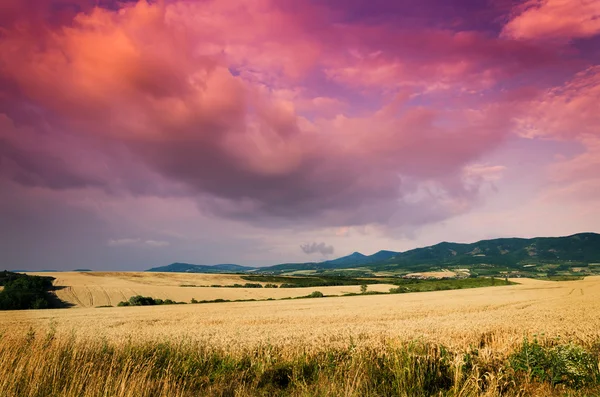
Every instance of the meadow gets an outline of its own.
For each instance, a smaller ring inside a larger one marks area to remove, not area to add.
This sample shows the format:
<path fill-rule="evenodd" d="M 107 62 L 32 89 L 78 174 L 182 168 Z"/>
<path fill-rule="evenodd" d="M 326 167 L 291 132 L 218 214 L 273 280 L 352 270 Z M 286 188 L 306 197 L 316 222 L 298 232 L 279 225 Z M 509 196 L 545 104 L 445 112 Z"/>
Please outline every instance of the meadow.
<path fill-rule="evenodd" d="M 589 277 L 583 280 L 567 281 L 516 280 L 521 284 L 446 291 L 306 299 L 168 306 L 88 308 L 2 312 L 0 348 L 0 388 L 8 396 L 98 396 L 287 395 L 360 396 L 397 395 L 500 396 L 550 395 L 599 396 L 598 360 L 600 348 L 600 277 Z M 173 288 L 181 282 L 165 276 L 160 282 L 164 288 Z M 234 293 L 237 289 L 213 288 L 214 292 L 222 291 Z M 310 288 L 291 288 L 286 291 L 299 290 L 303 296 Z"/>

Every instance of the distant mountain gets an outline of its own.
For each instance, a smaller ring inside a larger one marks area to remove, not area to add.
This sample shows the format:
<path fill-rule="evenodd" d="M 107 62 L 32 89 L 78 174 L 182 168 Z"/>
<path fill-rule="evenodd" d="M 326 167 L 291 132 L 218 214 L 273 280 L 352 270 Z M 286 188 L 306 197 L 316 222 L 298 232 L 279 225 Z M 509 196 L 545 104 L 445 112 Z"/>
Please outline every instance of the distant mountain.
<path fill-rule="evenodd" d="M 231 264 L 205 265 L 198 265 L 183 263 L 174 263 L 169 265 L 149 269 L 148 272 L 177 272 L 200 273 L 229 273 L 246 272 L 254 270 L 255 268 Z"/>
<path fill-rule="evenodd" d="M 592 233 L 582 233 L 564 237 L 540 237 L 528 239 L 516 238 L 504 238 L 480 241 L 475 243 L 465 244 L 443 242 L 433 246 L 415 249 L 400 253 L 390 259 L 379 262 L 373 267 L 377 270 L 393 270 L 399 268 L 426 269 L 433 266 L 478 265 L 488 265 L 508 267 L 521 267 L 525 265 L 548 264 L 555 264 L 576 265 L 600 262 L 600 234 Z"/>
<path fill-rule="evenodd" d="M 486 269 L 519 269 L 525 266 L 545 266 L 552 269 L 565 269 L 592 264 L 600 264 L 600 233 L 580 233 L 571 236 L 561 237 L 540 237 L 528 239 L 518 238 L 504 238 L 485 240 L 469 244 L 443 242 L 429 247 L 419 248 L 403 252 L 381 251 L 369 256 L 356 252 L 344 257 L 321 262 L 293 263 L 286 263 L 262 268 L 248 267 L 230 264 L 210 266 L 176 263 L 166 266 L 154 268 L 148 271 L 163 272 L 229 273 L 237 272 L 284 273 L 298 271 L 321 271 L 357 268 L 366 269 L 370 271 L 425 271 L 438 268 L 462 266 L 479 268 L 482 275 Z"/>
<path fill-rule="evenodd" d="M 364 255 L 358 252 L 355 252 L 347 256 L 332 260 L 321 262 L 317 264 L 317 268 L 328 269 L 340 269 L 371 264 L 390 259 L 398 255 L 398 252 L 388 251 L 381 251 L 369 256 Z"/>

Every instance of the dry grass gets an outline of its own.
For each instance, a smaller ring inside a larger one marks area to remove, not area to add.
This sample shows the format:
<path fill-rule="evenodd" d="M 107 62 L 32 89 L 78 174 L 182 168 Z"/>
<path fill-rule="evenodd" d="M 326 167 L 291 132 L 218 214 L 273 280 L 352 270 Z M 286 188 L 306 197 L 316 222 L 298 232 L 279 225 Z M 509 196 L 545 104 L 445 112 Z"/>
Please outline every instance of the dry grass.
<path fill-rule="evenodd" d="M 192 298 L 199 300 L 209 300 L 222 299 L 231 300 L 281 298 L 305 296 L 316 290 L 320 291 L 327 295 L 342 295 L 346 293 L 360 293 L 360 286 L 346 286 L 280 289 L 248 288 L 227 288 L 189 287 L 189 285 L 203 285 L 201 286 L 244 284 L 249 282 L 237 275 L 217 274 L 157 273 L 131 272 L 46 272 L 28 274 L 55 277 L 54 285 L 59 288 L 56 293 L 60 299 L 71 304 L 76 307 L 116 306 L 120 301 L 126 301 L 132 296 L 139 295 L 162 299 L 170 299 L 176 301 L 190 302 Z M 393 285 L 370 285 L 369 290 L 374 291 L 387 292 Z"/>

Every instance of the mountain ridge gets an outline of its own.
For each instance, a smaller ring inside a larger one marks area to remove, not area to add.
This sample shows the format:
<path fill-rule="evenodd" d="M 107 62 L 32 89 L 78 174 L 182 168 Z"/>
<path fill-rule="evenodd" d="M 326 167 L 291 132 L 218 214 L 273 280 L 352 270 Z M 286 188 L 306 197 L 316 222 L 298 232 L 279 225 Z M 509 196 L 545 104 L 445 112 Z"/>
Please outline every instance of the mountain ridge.
<path fill-rule="evenodd" d="M 527 266 L 585 266 L 591 263 L 600 263 L 600 233 L 584 232 L 567 236 L 526 238 L 512 237 L 482 240 L 472 243 L 456 243 L 444 241 L 434 245 L 416 248 L 402 252 L 382 250 L 368 256 L 358 252 L 335 259 L 320 262 L 286 263 L 263 267 L 253 267 L 230 264 L 216 265 L 196 265 L 176 262 L 170 265 L 152 268 L 147 271 L 218 273 L 233 272 L 246 273 L 251 272 L 276 274 L 299 271 L 313 271 L 317 272 L 359 268 L 374 271 L 427 271 L 442 267 L 465 266 L 494 267 L 504 269 L 511 269 Z"/>

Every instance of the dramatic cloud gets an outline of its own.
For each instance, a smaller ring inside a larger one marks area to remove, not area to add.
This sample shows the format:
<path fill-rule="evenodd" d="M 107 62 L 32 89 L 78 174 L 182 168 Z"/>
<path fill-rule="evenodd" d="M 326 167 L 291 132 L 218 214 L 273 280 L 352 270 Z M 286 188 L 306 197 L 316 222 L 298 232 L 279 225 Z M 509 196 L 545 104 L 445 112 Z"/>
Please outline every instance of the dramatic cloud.
<path fill-rule="evenodd" d="M 302 31 L 301 22 L 275 9 L 265 15 L 252 8 L 219 24 L 219 17 L 200 25 L 198 18 L 232 11 L 224 0 L 205 4 L 177 3 L 165 7 L 140 2 L 116 12 L 99 8 L 76 16 L 71 26 L 49 31 L 42 39 L 25 29 L 9 33 L 1 42 L 3 70 L 24 100 L 34 103 L 48 114 L 40 120 L 52 136 L 60 134 L 63 145 L 45 146 L 33 163 L 26 155 L 34 150 L 9 133 L 4 155 L 15 170 L 10 173 L 13 180 L 57 188 L 104 184 L 111 190 L 115 181 L 107 171 L 86 172 L 68 164 L 81 162 L 75 155 L 93 144 L 101 152 L 90 158 L 108 155 L 119 146 L 126 148 L 132 159 L 196 194 L 203 207 L 218 214 L 258 222 L 262 219 L 298 220 L 310 217 L 327 226 L 385 222 L 404 207 L 421 213 L 420 203 L 402 204 L 402 197 L 419 189 L 420 180 L 443 191 L 449 203 L 456 199 L 468 203 L 470 193 L 460 183 L 458 175 L 462 167 L 500 143 L 510 128 L 510 121 L 500 114 L 509 110 L 495 106 L 444 109 L 410 105 L 411 96 L 394 96 L 382 107 L 357 118 L 338 113 L 335 117 L 310 119 L 296 111 L 295 100 L 279 96 L 278 84 L 287 85 L 318 65 L 316 54 L 322 54 L 319 63 L 363 65 L 363 58 L 343 61 L 338 55 L 327 55 L 316 37 Z M 228 33 L 228 25 L 240 18 L 276 20 L 274 28 L 283 27 L 284 33 L 267 48 L 259 40 L 270 34 L 246 22 L 237 27 L 246 34 Z M 433 78 L 449 82 L 469 74 L 474 67 L 448 67 L 446 51 L 432 61 L 412 60 L 431 64 L 435 71 Z M 386 34 L 365 28 L 330 33 L 334 36 L 349 32 L 359 46 L 369 45 L 375 35 Z M 459 49 L 484 47 L 480 38 L 460 35 L 441 45 Z M 370 81 L 369 85 L 387 86 L 391 77 L 412 85 L 411 79 L 424 77 L 396 75 Z M 438 217 L 452 216 L 458 207 L 441 204 Z M 127 176 L 125 187 L 135 192 L 134 175 Z M 37 135 L 42 124 L 26 125 L 25 130 Z M 405 220 L 418 223 L 427 222 L 430 216 L 424 216 Z M 314 106 L 323 105 L 322 96 L 313 97 Z M 405 50 L 409 56 L 417 51 L 415 44 Z M 247 76 L 246 70 L 261 71 L 257 82 L 256 73 Z M 280 77 L 270 88 L 264 82 Z M 312 86 L 305 87 L 303 96 L 311 94 Z M 238 77 L 230 72 L 233 66 L 239 71 Z"/>
<path fill-rule="evenodd" d="M 155 199 L 191 203 L 204 216 L 267 230 L 333 230 L 332 237 L 345 238 L 363 226 L 411 236 L 424 225 L 435 225 L 472 213 L 494 195 L 509 194 L 516 162 L 500 153 L 516 139 L 560 142 L 562 146 L 577 145 L 579 151 L 552 160 L 548 168 L 531 170 L 544 175 L 549 187 L 572 181 L 588 192 L 595 186 L 599 90 L 597 55 L 573 44 L 574 39 L 594 40 L 600 31 L 597 2 L 569 0 L 527 1 L 518 5 L 497 0 L 489 7 L 462 0 L 449 5 L 437 0 L 327 2 L 258 0 L 243 5 L 231 0 L 132 2 L 79 0 L 8 1 L 0 20 L 0 185 L 29 199 L 33 207 L 41 192 L 68 200 L 74 196 L 101 219 L 114 218 L 120 204 L 131 209 L 131 200 Z M 137 226 L 126 233 L 105 229 L 100 240 L 106 246 L 158 247 L 175 250 L 176 244 L 141 221 L 127 220 Z M 290 239 L 288 251 L 297 251 L 297 240 Z"/>
<path fill-rule="evenodd" d="M 300 246 L 301 250 L 306 254 L 312 254 L 317 253 L 325 256 L 334 254 L 334 247 L 330 245 L 326 245 L 324 242 L 318 243 L 314 242 L 312 243 L 307 243 Z"/>

